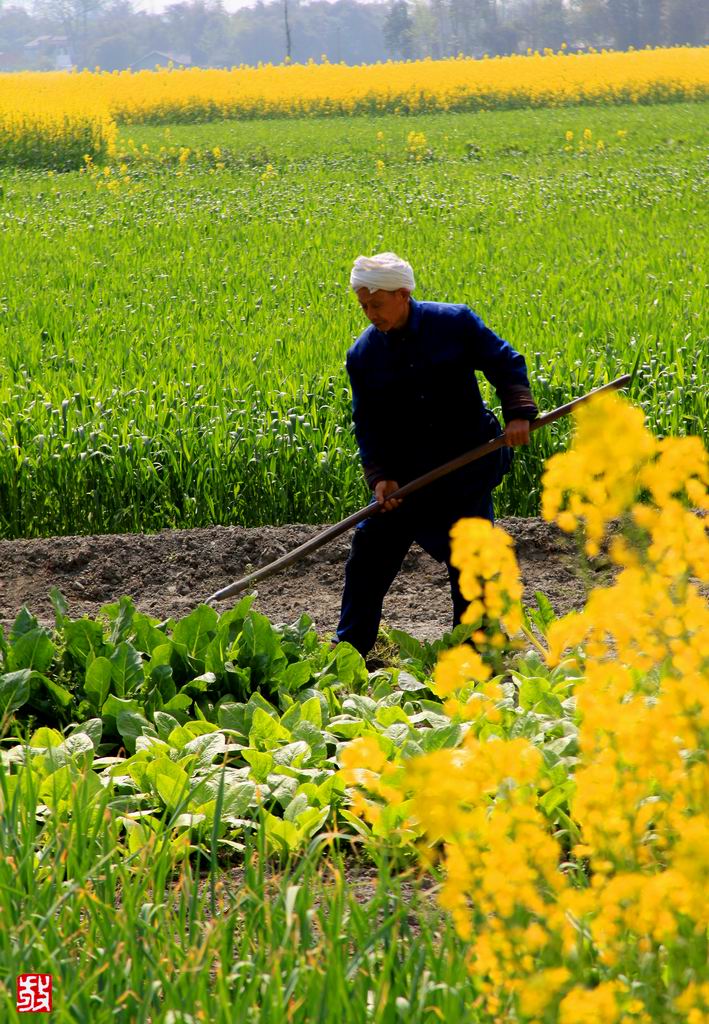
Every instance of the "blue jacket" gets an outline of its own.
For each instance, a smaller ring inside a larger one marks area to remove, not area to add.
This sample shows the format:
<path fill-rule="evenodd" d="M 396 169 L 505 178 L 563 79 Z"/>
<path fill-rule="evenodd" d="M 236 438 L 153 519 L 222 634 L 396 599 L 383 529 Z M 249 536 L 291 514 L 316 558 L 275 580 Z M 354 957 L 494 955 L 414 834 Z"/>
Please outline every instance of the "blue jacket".
<path fill-rule="evenodd" d="M 411 301 L 409 319 L 403 329 L 383 333 L 372 325 L 363 332 L 347 353 L 347 369 L 351 383 L 354 429 L 367 482 L 372 489 L 380 479 L 392 479 L 402 484 L 501 433 L 500 423 L 483 402 L 474 371 L 480 370 L 497 390 L 506 423 L 515 418 L 535 419 L 538 411 L 531 395 L 524 357 L 497 335 L 466 305 Z M 455 475 L 478 489 L 497 485 L 510 463 L 510 449 L 503 449 L 503 457 L 488 456 Z"/>

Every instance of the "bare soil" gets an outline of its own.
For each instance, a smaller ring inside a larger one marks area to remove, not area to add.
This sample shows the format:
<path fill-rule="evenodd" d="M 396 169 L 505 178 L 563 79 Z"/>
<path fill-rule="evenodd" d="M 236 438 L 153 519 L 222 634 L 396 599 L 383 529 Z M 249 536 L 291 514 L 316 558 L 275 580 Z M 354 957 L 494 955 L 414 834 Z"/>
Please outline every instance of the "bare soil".
<path fill-rule="evenodd" d="M 150 535 L 107 535 L 9 541 L 0 541 L 0 624 L 8 625 L 24 604 L 43 622 L 52 622 L 53 614 L 49 598 L 50 587 L 57 586 L 69 602 L 72 616 L 94 615 L 101 606 L 129 594 L 139 609 L 161 620 L 184 615 L 218 589 L 285 554 L 325 527 L 304 525 L 255 528 L 225 527 L 165 531 Z M 293 621 L 307 611 L 321 635 L 331 634 L 336 627 L 350 537 L 346 534 L 306 557 L 303 561 L 257 585 L 255 607 L 276 623 Z M 514 537 L 525 588 L 525 602 L 531 604 L 536 590 L 543 591 L 559 614 L 582 605 L 585 591 L 574 543 L 555 527 L 537 519 L 507 518 L 498 522 Z M 434 640 L 450 627 L 453 615 L 446 569 L 414 544 L 385 601 L 383 622 L 422 639 Z M 608 575 L 608 561 L 600 558 L 592 569 L 593 583 L 605 582 Z"/>

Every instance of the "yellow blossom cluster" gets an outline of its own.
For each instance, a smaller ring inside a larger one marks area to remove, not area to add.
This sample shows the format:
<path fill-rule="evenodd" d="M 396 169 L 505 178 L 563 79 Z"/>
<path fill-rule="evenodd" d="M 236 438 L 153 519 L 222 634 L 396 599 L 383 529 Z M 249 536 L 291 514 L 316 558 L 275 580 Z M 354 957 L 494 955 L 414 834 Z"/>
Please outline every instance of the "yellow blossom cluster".
<path fill-rule="evenodd" d="M 430 159 L 432 152 L 428 147 L 425 133 L 411 130 L 407 136 L 407 151 L 409 158 L 417 162 L 420 162 L 425 159 Z"/>
<path fill-rule="evenodd" d="M 35 90 L 31 88 L 26 92 L 21 88 L 23 75 L 0 75 L 0 167 L 7 166 L 68 170 L 80 167 L 84 154 L 89 153 L 93 159 L 104 159 L 114 153 L 117 128 L 104 103 L 75 91 L 41 103 Z"/>
<path fill-rule="evenodd" d="M 566 153 L 570 153 L 589 154 L 593 152 L 600 154 L 606 152 L 606 141 L 600 138 L 594 140 L 591 129 L 585 128 L 577 142 L 576 142 L 573 130 L 567 130 L 565 133 L 565 144 L 563 148 Z M 627 131 L 623 130 L 617 130 L 615 134 L 617 142 L 622 142 L 627 136 Z"/>
<path fill-rule="evenodd" d="M 260 117 L 320 116 L 334 114 L 400 113 L 629 102 L 654 102 L 704 99 L 709 93 L 709 65 L 704 48 L 679 47 L 628 52 L 601 51 L 576 54 L 546 52 L 479 60 L 467 58 L 380 63 L 372 66 L 348 66 L 329 62 L 225 69 L 158 69 L 154 71 L 13 73 L 0 74 L 0 155 L 18 131 L 34 138 L 46 131 L 56 140 L 62 138 L 64 117 L 75 120 L 75 110 L 83 110 L 82 119 L 107 132 L 111 120 L 120 123 L 160 123 Z M 84 144 L 75 167 L 89 147 Z"/>
<path fill-rule="evenodd" d="M 449 715 L 476 722 L 483 716 L 489 721 L 499 721 L 498 703 L 502 696 L 499 684 L 492 676 L 491 662 L 498 660 L 500 650 L 507 643 L 505 633 L 515 634 L 520 628 L 522 587 L 511 536 L 485 519 L 471 518 L 458 521 L 451 530 L 451 562 L 460 572 L 459 583 L 461 591 L 469 603 L 461 621 L 477 626 L 470 637 L 475 645 L 462 644 L 441 652 L 434 673 L 434 691 L 445 700 L 445 710 Z"/>
<path fill-rule="evenodd" d="M 179 146 L 172 143 L 170 127 L 166 127 L 163 132 L 164 142 L 151 147 L 147 142 L 138 146 L 132 138 L 117 141 L 111 151 L 110 158 L 101 163 L 97 163 L 91 153 L 85 153 L 80 171 L 93 181 L 97 188 L 124 194 L 132 194 L 141 189 L 146 172 L 151 174 L 168 172 L 177 177 L 181 177 L 191 168 L 213 175 L 223 170 L 232 159 L 231 153 L 218 147 L 195 147 Z M 266 164 L 260 176 L 262 181 L 268 181 L 279 174 L 271 164 Z"/>
<path fill-rule="evenodd" d="M 552 457 L 547 461 L 543 477 L 542 516 L 549 521 L 555 521 L 562 530 L 572 533 L 582 523 L 587 537 L 587 553 L 597 554 L 608 523 L 619 516 L 629 504 L 639 488 L 638 472 L 640 465 L 655 452 L 655 441 L 645 428 L 642 410 L 624 404 L 616 405 L 612 395 L 603 394 L 594 402 L 581 405 L 576 414 L 578 429 L 576 442 L 570 450 Z"/>
<path fill-rule="evenodd" d="M 473 624 L 485 616 L 489 623 L 504 628 L 510 633 L 516 632 L 521 626 L 520 600 L 522 595 L 522 587 L 512 539 L 505 531 L 495 526 L 485 519 L 473 518 L 460 520 L 451 530 L 451 562 L 460 572 L 459 586 L 463 595 L 470 603 L 461 621 Z"/>
<path fill-rule="evenodd" d="M 566 514 L 599 545 L 611 519 L 624 528 L 608 549 L 618 572 L 612 585 L 592 591 L 584 609 L 553 622 L 548 633 L 548 663 L 572 667 L 579 743 L 566 830 L 551 832 L 543 797 L 548 783 L 546 752 L 511 726 L 488 733 L 470 725 L 460 746 L 402 762 L 388 781 L 398 807 L 408 805 L 409 828 L 422 831 L 430 850 L 442 847 L 447 877 L 440 898 L 469 947 L 471 970 L 478 995 L 475 1010 L 481 1022 L 509 1021 L 518 1024 L 654 1024 L 657 1020 L 703 1022 L 709 1018 L 709 965 L 707 955 L 709 860 L 709 607 L 700 587 L 709 581 L 709 542 L 702 513 L 707 507 L 708 466 L 705 449 L 697 438 L 656 440 L 646 431 L 639 412 L 617 397 L 601 398 L 579 409 L 574 443 L 568 454 L 552 458 L 546 477 L 545 510 L 557 520 Z M 470 680 L 485 678 L 474 653 L 442 657 L 436 685 L 450 699 L 456 695 L 456 678 L 468 701 Z M 481 555 L 475 530 L 458 523 L 458 564 L 465 570 L 465 536 L 471 537 L 471 580 L 478 580 Z M 387 799 L 369 778 L 368 790 Z M 485 599 L 474 589 L 473 602 Z"/>

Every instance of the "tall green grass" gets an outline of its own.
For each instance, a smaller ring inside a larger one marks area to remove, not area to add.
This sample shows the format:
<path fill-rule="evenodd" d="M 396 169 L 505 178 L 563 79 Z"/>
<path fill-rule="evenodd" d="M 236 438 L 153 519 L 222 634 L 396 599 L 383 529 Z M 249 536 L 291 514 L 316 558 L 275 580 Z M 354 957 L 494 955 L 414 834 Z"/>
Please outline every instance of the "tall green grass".
<path fill-rule="evenodd" d="M 287 1024 L 382 1022 L 470 1021 L 475 984 L 465 966 L 466 949 L 443 914 L 410 871 L 394 869 L 382 847 L 374 867 L 313 847 L 305 857 L 280 865 L 266 861 L 264 831 L 256 832 L 239 867 L 228 870 L 214 859 L 180 860 L 165 837 L 131 858 L 119 849 L 117 817 L 106 792 L 89 798 L 77 784 L 66 817 L 42 822 L 37 791 L 30 786 L 10 792 L 6 769 L 0 763 L 0 959 L 0 1018 L 15 1019 L 15 977 L 21 973 L 47 973 L 53 975 L 54 1007 L 52 1018 L 58 1024 L 107 1024 L 112 1021 L 230 1024 L 234 1021 Z"/>
<path fill-rule="evenodd" d="M 640 363 L 635 393 L 656 433 L 702 433 L 706 424 L 706 269 L 701 260 L 706 218 L 702 137 L 709 105 L 549 110 L 279 123 L 221 124 L 132 129 L 135 147 L 221 147 L 224 169 L 190 158 L 186 164 L 133 159 L 128 182 L 111 191 L 86 175 L 5 174 L 0 219 L 0 536 L 12 537 L 234 523 L 320 522 L 342 517 L 367 500 L 352 435 L 344 354 L 364 324 L 347 284 L 351 262 L 358 253 L 394 249 L 411 259 L 417 274 L 419 298 L 467 302 L 526 356 L 535 393 L 542 408 L 551 408 Z M 537 512 L 542 461 L 566 442 L 568 423 L 561 423 L 536 438 L 497 493 L 497 513 L 526 515 Z M 425 132 L 429 158 L 412 162 L 405 141 L 410 130 Z M 594 145 L 579 153 L 577 141 L 590 128 Z M 574 131 L 572 151 L 566 152 L 565 131 Z"/>

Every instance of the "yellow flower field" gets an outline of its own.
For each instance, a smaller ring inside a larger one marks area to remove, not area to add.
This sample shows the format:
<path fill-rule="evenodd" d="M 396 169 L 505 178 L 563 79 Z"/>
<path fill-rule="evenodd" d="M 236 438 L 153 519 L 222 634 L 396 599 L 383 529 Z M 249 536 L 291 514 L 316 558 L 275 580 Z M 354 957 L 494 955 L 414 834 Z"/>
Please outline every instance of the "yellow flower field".
<path fill-rule="evenodd" d="M 480 60 L 462 58 L 439 61 L 393 62 L 364 67 L 329 64 L 288 65 L 253 68 L 101 72 L 0 74 L 0 163 L 33 163 L 31 156 L 40 149 L 37 136 L 76 138 L 76 110 L 90 125 L 91 151 L 99 154 L 111 146 L 110 119 L 120 123 L 200 121 L 230 118 L 318 116 L 333 114 L 394 113 L 632 102 L 639 103 L 698 100 L 709 96 L 709 64 L 707 48 L 684 47 L 626 52 L 592 52 L 580 55 L 546 52 Z"/>
<path fill-rule="evenodd" d="M 709 508 L 709 462 L 700 437 L 654 439 L 645 426 L 642 411 L 613 396 L 603 396 L 577 410 L 575 443 L 546 462 L 542 514 L 565 530 L 580 530 L 592 555 L 604 540 L 617 574 L 611 585 L 591 590 L 585 608 L 551 622 L 542 641 L 527 633 L 546 661 L 573 682 L 573 708 L 580 721 L 572 782 L 567 780 L 548 744 L 542 749 L 520 726 L 524 701 L 510 699 L 509 671 L 493 678 L 481 655 L 520 623 L 522 586 L 510 539 L 499 527 L 479 519 L 461 519 L 452 531 L 453 563 L 461 570 L 461 591 L 471 601 L 465 622 L 487 617 L 487 630 L 473 634 L 477 652 L 464 645 L 444 651 L 435 670 L 436 693 L 446 699 L 446 712 L 469 724 L 462 745 L 407 759 L 388 754 L 377 738 L 356 738 L 342 755 L 343 779 L 360 790 L 354 809 L 368 821 L 418 844 L 425 862 L 440 851 L 446 876 L 438 899 L 452 915 L 459 937 L 471 943 L 470 967 L 477 980 L 479 1020 L 525 1024 L 704 1024 L 709 1018 L 709 987 L 705 981 L 709 866 L 709 770 L 706 755 L 709 720 L 709 608 L 696 582 L 709 580 L 709 543 L 702 514 Z M 555 800 L 549 767 L 566 786 L 570 809 L 563 828 L 550 835 L 549 814 Z M 542 694 L 553 678 L 540 663 L 535 706 L 543 715 Z M 556 750 L 567 750 L 573 738 L 567 733 L 555 739 Z M 670 974 L 683 962 L 688 966 L 682 983 Z M 401 810 L 393 829 L 384 813 L 392 808 Z"/>

